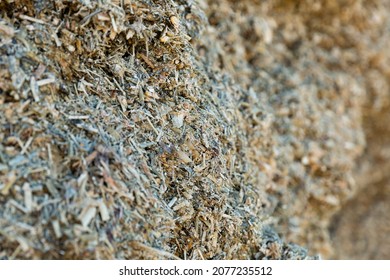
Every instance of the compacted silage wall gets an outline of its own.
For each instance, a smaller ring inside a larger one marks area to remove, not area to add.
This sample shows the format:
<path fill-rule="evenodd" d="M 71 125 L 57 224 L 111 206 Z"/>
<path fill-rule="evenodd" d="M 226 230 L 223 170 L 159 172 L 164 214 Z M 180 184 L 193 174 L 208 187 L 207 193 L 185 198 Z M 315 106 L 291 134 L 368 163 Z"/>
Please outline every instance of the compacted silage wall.
<path fill-rule="evenodd" d="M 347 257 L 359 256 L 341 225 L 349 224 L 347 200 L 360 195 L 373 180 L 363 180 L 375 172 L 383 181 L 386 165 L 377 163 L 386 160 L 386 140 L 375 142 L 376 134 L 384 132 L 387 117 L 389 63 L 388 1 L 248 1 L 178 1 L 172 0 L 150 1 L 114 1 L 1 0 L 0 8 L 0 259 L 294 259 Z M 371 124 L 381 117 L 382 125 L 375 130 Z M 367 205 L 375 203 L 374 195 Z"/>

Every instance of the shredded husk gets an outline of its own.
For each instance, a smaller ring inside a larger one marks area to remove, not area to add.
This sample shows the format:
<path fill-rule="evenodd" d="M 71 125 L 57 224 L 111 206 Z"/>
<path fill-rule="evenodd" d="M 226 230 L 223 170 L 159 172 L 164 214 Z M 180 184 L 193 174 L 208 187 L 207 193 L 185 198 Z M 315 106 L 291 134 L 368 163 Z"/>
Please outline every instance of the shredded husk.
<path fill-rule="evenodd" d="M 359 190 L 356 160 L 365 153 L 368 118 L 389 105 L 388 88 L 389 66 L 388 1 L 286 1 L 255 1 L 110 0 L 92 1 L 5 0 L 0 5 L 0 259 L 302 259 L 333 256 L 334 252 L 328 229 L 332 216 Z"/>

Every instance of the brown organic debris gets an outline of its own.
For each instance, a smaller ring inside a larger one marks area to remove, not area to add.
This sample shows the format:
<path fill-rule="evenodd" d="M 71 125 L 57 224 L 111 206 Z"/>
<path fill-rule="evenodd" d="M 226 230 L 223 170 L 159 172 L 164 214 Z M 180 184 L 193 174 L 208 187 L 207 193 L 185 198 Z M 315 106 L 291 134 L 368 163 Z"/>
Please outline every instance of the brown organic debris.
<path fill-rule="evenodd" d="M 116 1 L 44 1 L 0 1 L 0 259 L 308 259 L 308 251 L 294 243 L 310 249 L 310 255 L 329 256 L 332 252 L 327 229 L 331 217 L 358 188 L 353 179 L 356 159 L 364 153 L 366 108 L 389 101 L 383 96 L 376 104 L 371 95 L 381 94 L 363 73 L 370 71 L 372 79 L 382 80 L 387 87 L 388 66 L 382 60 L 388 59 L 388 36 L 378 36 L 389 24 L 385 1 L 365 2 L 350 0 L 348 12 L 339 4 L 330 4 L 326 1 L 198 1 Z"/>

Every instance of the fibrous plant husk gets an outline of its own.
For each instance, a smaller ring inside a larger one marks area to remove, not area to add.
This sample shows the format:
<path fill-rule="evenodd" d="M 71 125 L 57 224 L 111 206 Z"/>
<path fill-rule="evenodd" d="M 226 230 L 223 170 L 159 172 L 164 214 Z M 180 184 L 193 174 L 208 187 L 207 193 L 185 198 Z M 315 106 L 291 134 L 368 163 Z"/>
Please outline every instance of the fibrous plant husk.
<path fill-rule="evenodd" d="M 388 25 L 383 1 L 366 2 L 356 1 L 248 1 L 114 0 L 88 1 L 7 0 L 0 3 L 0 205 L 0 259 L 308 259 L 307 247 L 312 255 L 328 255 L 332 252 L 327 229 L 330 218 L 358 188 L 354 182 L 353 169 L 365 146 L 363 118 L 364 106 L 370 106 L 376 97 L 365 74 L 369 70 L 374 79 L 385 80 L 387 69 L 378 54 L 387 55 L 378 35 Z M 347 3 L 352 8 L 346 12 L 342 7 Z"/>

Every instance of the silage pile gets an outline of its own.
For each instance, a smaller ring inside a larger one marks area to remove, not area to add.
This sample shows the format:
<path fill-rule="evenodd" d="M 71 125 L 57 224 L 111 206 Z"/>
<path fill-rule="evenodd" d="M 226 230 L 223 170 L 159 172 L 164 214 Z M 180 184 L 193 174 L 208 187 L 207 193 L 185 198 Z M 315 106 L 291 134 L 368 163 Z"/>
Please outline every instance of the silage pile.
<path fill-rule="evenodd" d="M 0 2 L 0 113 L 0 259 L 59 259 L 123 259 L 127 258 L 156 259 L 170 258 L 203 259 L 308 259 L 306 250 L 290 242 L 309 248 L 312 255 L 331 253 L 327 228 L 331 216 L 357 188 L 352 175 L 356 159 L 362 154 L 365 143 L 362 107 L 379 96 L 369 82 L 373 79 L 386 82 L 387 65 L 380 63 L 387 50 L 378 41 L 386 23 L 386 11 L 380 2 L 341 1 L 337 4 L 327 1 L 198 1 L 87 1 L 33 1 L 8 0 Z"/>

